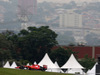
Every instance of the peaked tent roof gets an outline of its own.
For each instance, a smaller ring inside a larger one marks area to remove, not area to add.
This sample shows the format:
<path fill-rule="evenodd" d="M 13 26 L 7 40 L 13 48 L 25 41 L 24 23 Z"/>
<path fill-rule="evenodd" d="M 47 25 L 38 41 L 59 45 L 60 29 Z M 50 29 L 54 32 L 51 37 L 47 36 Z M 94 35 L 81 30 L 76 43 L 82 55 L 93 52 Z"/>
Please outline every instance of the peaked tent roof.
<path fill-rule="evenodd" d="M 10 68 L 14 68 L 18 66 L 15 64 L 17 63 L 13 62 Z"/>
<path fill-rule="evenodd" d="M 2 67 L 6 68 L 10 68 L 10 65 L 8 60 L 5 65 Z"/>
<path fill-rule="evenodd" d="M 55 66 L 49 57 L 47 53 L 46 53 L 42 60 L 40 61 L 38 65 L 43 66 L 43 65 L 47 65 L 47 68 L 59 68 Z"/>
<path fill-rule="evenodd" d="M 92 69 L 87 72 L 87 75 L 95 75 L 96 73 L 96 68 L 97 62 L 93 67 Z"/>
<path fill-rule="evenodd" d="M 27 66 L 30 66 L 29 62 L 28 64 L 27 62 Z"/>
<path fill-rule="evenodd" d="M 56 60 L 54 64 L 59 68 L 60 68 L 57 62 Z"/>
<path fill-rule="evenodd" d="M 35 60 L 34 64 L 36 65 L 37 64 Z"/>
<path fill-rule="evenodd" d="M 68 60 L 61 68 L 85 68 L 81 66 L 75 58 L 73 54 L 71 54 L 70 58 Z"/>
<path fill-rule="evenodd" d="M 64 73 L 59 66 L 56 60 L 54 64 L 60 69 L 57 69 L 57 72 Z"/>

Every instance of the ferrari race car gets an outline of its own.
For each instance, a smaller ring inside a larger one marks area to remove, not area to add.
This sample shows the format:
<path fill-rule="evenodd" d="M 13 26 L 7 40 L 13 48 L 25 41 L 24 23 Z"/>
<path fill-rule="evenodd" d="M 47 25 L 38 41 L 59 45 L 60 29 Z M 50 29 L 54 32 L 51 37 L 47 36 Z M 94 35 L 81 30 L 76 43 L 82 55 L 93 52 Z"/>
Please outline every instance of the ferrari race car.
<path fill-rule="evenodd" d="M 46 65 L 43 65 L 43 67 L 39 65 L 35 64 L 34 66 L 34 64 L 31 66 L 19 66 L 15 68 L 18 69 L 24 69 L 35 70 L 39 70 L 44 71 L 48 68 L 47 67 Z"/>
<path fill-rule="evenodd" d="M 24 65 L 26 66 L 18 66 L 14 68 L 18 69 L 28 69 L 28 66 Z"/>
<path fill-rule="evenodd" d="M 44 71 L 48 68 L 47 67 L 45 64 L 43 67 L 39 65 L 31 65 L 33 66 L 28 66 L 28 69 L 31 70 L 40 70 Z"/>

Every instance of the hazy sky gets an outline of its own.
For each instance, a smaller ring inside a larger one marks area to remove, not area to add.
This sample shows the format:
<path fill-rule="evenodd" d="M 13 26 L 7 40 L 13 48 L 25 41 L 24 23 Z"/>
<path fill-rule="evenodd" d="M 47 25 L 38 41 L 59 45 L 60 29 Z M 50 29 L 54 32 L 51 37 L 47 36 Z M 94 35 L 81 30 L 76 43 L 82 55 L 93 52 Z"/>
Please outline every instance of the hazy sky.
<path fill-rule="evenodd" d="M 67 3 L 71 1 L 81 2 L 85 1 L 88 2 L 93 1 L 97 1 L 95 0 L 36 0 L 39 2 L 47 1 L 50 2 L 63 3 Z"/>

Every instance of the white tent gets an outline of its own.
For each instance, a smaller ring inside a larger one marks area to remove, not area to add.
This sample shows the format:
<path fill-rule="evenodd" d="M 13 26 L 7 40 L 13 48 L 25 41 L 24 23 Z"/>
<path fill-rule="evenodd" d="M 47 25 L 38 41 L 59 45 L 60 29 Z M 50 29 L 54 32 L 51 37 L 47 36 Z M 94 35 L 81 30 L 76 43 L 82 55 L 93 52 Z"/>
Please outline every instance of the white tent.
<path fill-rule="evenodd" d="M 50 58 L 49 57 L 47 53 L 46 53 L 42 60 L 40 61 L 38 65 L 43 66 L 43 65 L 47 65 L 47 70 L 45 71 L 54 72 L 56 71 L 54 70 L 58 68 L 58 67 L 54 65 Z"/>
<path fill-rule="evenodd" d="M 67 73 L 75 74 L 76 73 L 85 74 L 81 68 L 71 68 L 72 69 L 68 69 L 68 71 L 65 72 Z"/>
<path fill-rule="evenodd" d="M 15 64 L 17 63 L 13 62 L 10 68 L 16 69 L 14 68 L 18 66 Z"/>
<path fill-rule="evenodd" d="M 92 69 L 87 71 L 87 75 L 96 75 L 96 68 L 97 62 L 93 67 Z"/>
<path fill-rule="evenodd" d="M 59 66 L 57 62 L 56 60 L 54 64 L 59 68 L 55 71 L 57 72 L 62 73 L 64 73 Z"/>
<path fill-rule="evenodd" d="M 67 68 L 83 68 L 78 62 L 75 58 L 73 54 L 72 54 L 68 60 L 61 68 L 65 69 L 64 68 L 66 69 Z"/>
<path fill-rule="evenodd" d="M 27 62 L 27 66 L 30 66 L 29 62 L 28 64 Z"/>
<path fill-rule="evenodd" d="M 83 72 L 82 69 L 85 68 L 81 66 L 75 58 L 73 54 L 71 54 L 70 58 L 68 60 L 61 68 L 64 69 L 68 69 L 67 72 L 68 73 L 74 73 L 75 74 L 77 72 L 82 73 Z"/>
<path fill-rule="evenodd" d="M 35 60 L 34 65 L 36 65 L 37 64 Z"/>
<path fill-rule="evenodd" d="M 4 64 L 3 68 L 10 68 L 10 65 L 8 60 L 5 65 Z"/>

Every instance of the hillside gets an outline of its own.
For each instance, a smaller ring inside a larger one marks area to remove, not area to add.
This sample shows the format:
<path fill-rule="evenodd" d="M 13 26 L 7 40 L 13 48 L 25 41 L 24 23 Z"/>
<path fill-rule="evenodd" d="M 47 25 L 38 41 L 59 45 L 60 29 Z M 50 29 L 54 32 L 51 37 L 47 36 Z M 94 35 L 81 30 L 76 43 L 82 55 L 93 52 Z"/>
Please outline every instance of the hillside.
<path fill-rule="evenodd" d="M 71 74 L 67 74 L 55 73 L 44 72 L 38 71 L 34 71 L 24 70 L 20 70 L 16 69 L 18 70 L 12 69 L 10 69 L 0 68 L 0 75 L 73 75 Z"/>

